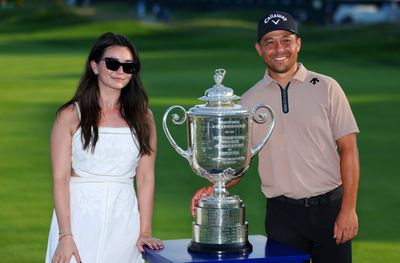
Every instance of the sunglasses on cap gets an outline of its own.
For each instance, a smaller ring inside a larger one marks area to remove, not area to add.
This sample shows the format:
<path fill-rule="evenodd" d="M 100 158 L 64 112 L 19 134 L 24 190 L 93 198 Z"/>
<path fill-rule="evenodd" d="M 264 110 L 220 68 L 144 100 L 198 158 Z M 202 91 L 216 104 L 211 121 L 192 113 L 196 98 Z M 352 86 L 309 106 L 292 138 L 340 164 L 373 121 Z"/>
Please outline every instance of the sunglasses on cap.
<path fill-rule="evenodd" d="M 106 68 L 113 71 L 117 71 L 122 65 L 123 71 L 124 73 L 129 74 L 133 74 L 137 72 L 137 64 L 134 62 L 126 62 L 122 63 L 115 59 L 113 58 L 107 57 L 103 59 L 100 61 L 105 61 Z"/>

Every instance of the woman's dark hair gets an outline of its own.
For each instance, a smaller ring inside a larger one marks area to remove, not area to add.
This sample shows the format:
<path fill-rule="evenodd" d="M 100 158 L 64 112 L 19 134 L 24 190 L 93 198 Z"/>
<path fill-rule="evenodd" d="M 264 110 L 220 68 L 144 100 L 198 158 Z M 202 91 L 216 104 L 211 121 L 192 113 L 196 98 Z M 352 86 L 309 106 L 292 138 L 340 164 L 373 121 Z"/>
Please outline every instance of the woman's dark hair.
<path fill-rule="evenodd" d="M 109 32 L 102 35 L 97 39 L 90 52 L 86 63 L 84 73 L 80 80 L 75 94 L 73 98 L 58 109 L 57 114 L 70 105 L 76 102 L 79 104 L 81 113 L 80 128 L 81 126 L 81 137 L 85 151 L 90 145 L 93 152 L 98 140 L 98 126 L 101 114 L 101 109 L 99 103 L 99 94 L 98 77 L 93 71 L 89 63 L 94 60 L 98 64 L 103 57 L 105 50 L 113 46 L 119 46 L 126 47 L 131 51 L 134 61 L 137 65 L 137 69 L 133 74 L 131 79 L 127 85 L 121 90 L 120 101 L 120 113 L 122 117 L 127 123 L 133 135 L 135 135 L 139 143 L 139 151 L 140 155 L 149 155 L 152 150 L 150 144 L 150 125 L 148 117 L 148 96 L 144 90 L 140 75 L 140 70 L 141 66 L 137 50 L 127 37 Z"/>

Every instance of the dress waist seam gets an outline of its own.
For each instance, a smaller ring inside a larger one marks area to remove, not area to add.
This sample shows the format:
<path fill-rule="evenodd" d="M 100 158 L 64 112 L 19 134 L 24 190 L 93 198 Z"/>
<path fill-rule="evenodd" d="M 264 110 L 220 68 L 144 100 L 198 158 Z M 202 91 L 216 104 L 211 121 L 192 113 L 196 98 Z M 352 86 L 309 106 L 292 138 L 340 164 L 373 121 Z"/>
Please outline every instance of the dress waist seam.
<path fill-rule="evenodd" d="M 71 176 L 70 179 L 70 183 L 118 183 L 129 184 L 133 184 L 133 178 L 122 178 L 106 176 L 89 177 Z"/>

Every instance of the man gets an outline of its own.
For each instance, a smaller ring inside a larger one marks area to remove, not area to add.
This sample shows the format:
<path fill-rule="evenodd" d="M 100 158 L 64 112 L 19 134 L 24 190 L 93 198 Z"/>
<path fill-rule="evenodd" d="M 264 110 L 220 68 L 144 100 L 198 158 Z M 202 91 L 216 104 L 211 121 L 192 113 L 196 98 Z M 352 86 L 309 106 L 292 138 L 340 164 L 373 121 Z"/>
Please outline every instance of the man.
<path fill-rule="evenodd" d="M 309 253 L 313 263 L 338 263 L 351 262 L 351 241 L 358 233 L 358 220 L 356 212 L 356 202 L 359 178 L 359 160 L 356 142 L 356 135 L 359 131 L 345 94 L 337 82 L 330 77 L 307 70 L 302 64 L 297 62 L 298 54 L 301 48 L 301 42 L 294 19 L 285 12 L 273 11 L 261 18 L 258 24 L 256 51 L 263 59 L 267 66 L 265 76 L 242 96 L 241 104 L 249 109 L 259 103 L 267 104 L 274 110 L 276 117 L 275 128 L 269 140 L 259 155 L 259 173 L 262 183 L 261 188 L 267 199 L 266 226 L 267 235 L 271 238 Z M 196 192 L 192 200 L 192 210 L 202 196 L 211 194 L 213 186 L 206 186 Z M 265 125 L 253 125 L 253 144 L 257 144 L 265 133 Z M 229 182 L 228 187 L 235 185 L 239 180 Z"/>

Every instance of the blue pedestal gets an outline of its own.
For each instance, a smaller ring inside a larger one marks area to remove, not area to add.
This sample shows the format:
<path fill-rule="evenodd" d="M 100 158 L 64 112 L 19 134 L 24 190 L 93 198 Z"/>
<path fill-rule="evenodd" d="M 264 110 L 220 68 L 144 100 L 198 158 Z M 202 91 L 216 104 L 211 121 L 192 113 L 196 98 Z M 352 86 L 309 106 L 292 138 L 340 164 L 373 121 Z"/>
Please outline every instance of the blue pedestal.
<path fill-rule="evenodd" d="M 199 253 L 188 252 L 187 247 L 191 240 L 190 239 L 168 240 L 164 241 L 164 249 L 160 250 L 152 250 L 146 247 L 145 250 L 144 258 L 151 263 L 179 263 L 200 262 L 205 263 L 220 262 L 222 261 L 228 263 L 238 262 L 242 263 L 246 262 L 270 263 L 274 262 L 287 263 L 303 263 L 304 260 L 308 260 L 311 258 L 306 254 L 273 240 L 268 239 L 264 236 L 260 235 L 250 235 L 249 240 L 253 247 L 253 251 L 246 254 L 226 254 L 219 256 L 219 255 Z"/>

